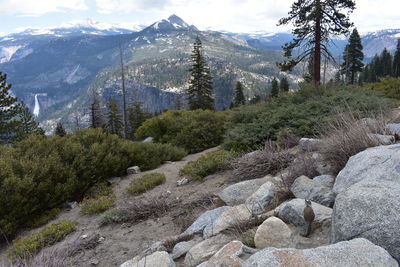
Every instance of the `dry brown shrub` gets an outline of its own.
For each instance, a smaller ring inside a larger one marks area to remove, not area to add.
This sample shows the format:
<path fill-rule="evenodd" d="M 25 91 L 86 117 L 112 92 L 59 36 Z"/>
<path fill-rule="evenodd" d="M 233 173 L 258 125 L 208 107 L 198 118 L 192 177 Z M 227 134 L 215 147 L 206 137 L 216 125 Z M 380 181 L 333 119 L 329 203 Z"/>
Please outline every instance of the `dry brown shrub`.
<path fill-rule="evenodd" d="M 144 197 L 136 198 L 135 201 L 132 201 L 125 203 L 125 210 L 128 211 L 129 221 L 134 223 L 140 221 L 145 220 L 151 217 L 160 217 L 165 213 L 171 208 L 171 204 L 168 200 L 168 195 L 160 195 L 158 196 Z"/>
<path fill-rule="evenodd" d="M 372 115 L 368 118 L 362 119 L 361 113 L 349 112 L 344 113 L 338 113 L 332 120 L 328 126 L 322 138 L 323 140 L 321 148 L 321 153 L 326 161 L 331 164 L 336 173 L 343 169 L 350 157 L 370 147 L 382 145 L 387 145 L 372 134 L 388 134 L 388 130 L 386 128 L 386 124 L 390 119 L 388 115 L 383 113 Z"/>
<path fill-rule="evenodd" d="M 247 180 L 251 179 L 260 178 L 270 174 L 273 175 L 289 166 L 294 156 L 288 149 L 284 149 L 275 143 L 271 142 L 267 142 L 264 148 L 245 155 L 235 160 L 232 164 L 234 170 L 233 172 L 237 180 Z"/>

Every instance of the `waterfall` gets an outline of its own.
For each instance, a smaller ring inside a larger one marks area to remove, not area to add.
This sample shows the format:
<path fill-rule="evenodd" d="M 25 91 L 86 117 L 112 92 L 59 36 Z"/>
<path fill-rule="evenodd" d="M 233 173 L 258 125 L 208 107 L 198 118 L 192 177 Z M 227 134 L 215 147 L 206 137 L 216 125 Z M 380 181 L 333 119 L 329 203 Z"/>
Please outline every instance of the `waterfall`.
<path fill-rule="evenodd" d="M 33 112 L 33 115 L 37 117 L 39 116 L 40 109 L 40 105 L 38 99 L 38 94 L 35 94 L 35 104 Z"/>

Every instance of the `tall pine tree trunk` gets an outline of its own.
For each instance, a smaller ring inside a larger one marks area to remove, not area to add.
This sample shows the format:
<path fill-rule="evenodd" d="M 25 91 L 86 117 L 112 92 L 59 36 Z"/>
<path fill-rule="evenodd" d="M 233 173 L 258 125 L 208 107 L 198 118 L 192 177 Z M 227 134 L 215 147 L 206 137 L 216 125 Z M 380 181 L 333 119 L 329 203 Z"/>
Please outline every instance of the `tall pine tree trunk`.
<path fill-rule="evenodd" d="M 321 76 L 320 69 L 321 71 L 321 7 L 320 0 L 316 0 L 316 16 L 315 21 L 316 25 L 315 28 L 315 37 L 314 58 L 314 81 L 315 85 L 319 85 L 320 84 Z"/>

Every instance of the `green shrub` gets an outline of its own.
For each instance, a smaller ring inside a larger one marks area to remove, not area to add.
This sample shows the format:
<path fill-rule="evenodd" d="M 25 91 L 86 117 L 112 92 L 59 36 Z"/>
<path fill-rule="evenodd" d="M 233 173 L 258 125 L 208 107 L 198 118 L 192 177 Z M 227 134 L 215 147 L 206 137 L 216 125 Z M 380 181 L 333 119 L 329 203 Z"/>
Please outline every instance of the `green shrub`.
<path fill-rule="evenodd" d="M 326 125 L 329 120 L 331 115 L 335 114 L 339 110 L 351 109 L 367 113 L 369 112 L 378 111 L 392 107 L 394 102 L 371 90 L 365 88 L 349 87 L 340 87 L 326 88 L 319 94 L 303 85 L 303 88 L 296 92 L 292 93 L 285 93 L 264 103 L 248 106 L 242 106 L 227 115 L 227 126 L 228 130 L 225 136 L 224 148 L 236 150 L 255 150 L 267 140 L 277 140 L 282 128 L 296 136 L 311 137 L 320 134 L 322 128 Z"/>
<path fill-rule="evenodd" d="M 158 185 L 162 184 L 166 181 L 166 177 L 164 174 L 160 173 L 148 173 L 141 176 L 143 177 L 138 178 L 134 178 L 130 183 L 128 188 L 127 189 L 128 192 L 132 194 L 139 194 L 151 189 L 157 186 Z"/>
<path fill-rule="evenodd" d="M 50 246 L 64 239 L 71 232 L 75 231 L 78 222 L 72 221 L 64 220 L 57 223 L 47 226 L 43 228 L 39 231 L 33 233 L 28 236 L 24 237 L 20 237 L 14 240 L 12 244 L 7 251 L 7 256 L 11 259 L 26 259 L 31 257 L 38 253 L 43 247 Z"/>
<path fill-rule="evenodd" d="M 392 98 L 400 100 L 400 78 L 386 77 L 388 78 L 381 78 L 379 82 L 366 85 L 368 86 L 366 87 L 372 88 L 371 89 L 382 93 L 386 96 Z"/>
<path fill-rule="evenodd" d="M 99 226 L 103 226 L 114 223 L 120 223 L 128 221 L 130 217 L 128 211 L 121 209 L 113 209 L 105 212 L 103 216 L 99 221 Z"/>
<path fill-rule="evenodd" d="M 51 220 L 55 219 L 60 212 L 60 209 L 58 208 L 53 208 L 53 209 L 46 211 L 38 216 L 33 217 L 32 219 L 28 221 L 26 225 L 29 227 L 34 228 L 36 228 L 46 224 L 47 223 Z"/>
<path fill-rule="evenodd" d="M 92 198 L 88 198 L 83 200 L 80 205 L 81 208 L 80 213 L 88 215 L 91 215 L 101 213 L 107 210 L 113 206 L 114 206 L 115 200 L 115 196 L 98 196 L 100 197 Z"/>
<path fill-rule="evenodd" d="M 184 150 L 168 144 L 161 144 L 134 142 L 122 139 L 115 135 L 105 133 L 100 129 L 89 129 L 75 132 L 62 138 L 57 136 L 49 138 L 42 136 L 32 136 L 10 147 L 0 146 L 0 229 L 7 237 L 11 237 L 32 218 L 40 215 L 52 209 L 57 208 L 66 202 L 79 200 L 93 185 L 112 177 L 124 175 L 128 167 L 137 165 L 144 170 L 154 168 L 166 161 L 178 160 L 187 154 Z M 102 198 L 104 206 L 111 203 L 111 198 Z"/>
<path fill-rule="evenodd" d="M 202 151 L 208 148 L 217 146 L 222 142 L 224 131 L 224 113 L 218 113 L 207 110 L 186 111 L 180 110 L 178 111 L 168 111 L 160 115 L 147 120 L 143 124 L 136 132 L 136 136 L 139 138 L 144 138 L 150 136 L 154 138 L 157 142 L 164 143 L 169 143 L 183 148 L 190 153 Z"/>
<path fill-rule="evenodd" d="M 198 160 L 194 161 L 188 163 L 181 169 L 179 174 L 182 176 L 187 176 L 192 179 L 197 180 L 201 180 L 205 177 L 218 171 L 228 166 L 230 162 L 234 157 L 232 153 L 225 150 L 220 150 L 211 152 L 201 156 Z"/>

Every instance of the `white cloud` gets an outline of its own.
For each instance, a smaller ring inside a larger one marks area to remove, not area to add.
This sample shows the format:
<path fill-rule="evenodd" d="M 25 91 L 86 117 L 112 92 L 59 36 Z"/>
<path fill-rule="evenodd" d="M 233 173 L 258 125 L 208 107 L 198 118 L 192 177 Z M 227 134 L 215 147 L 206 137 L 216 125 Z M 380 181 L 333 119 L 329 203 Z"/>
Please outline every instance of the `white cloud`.
<path fill-rule="evenodd" d="M 35 16 L 39 16 L 46 13 L 53 12 L 61 12 L 67 10 L 85 10 L 88 8 L 84 0 L 0 0 L 0 15 L 12 15 Z"/>

